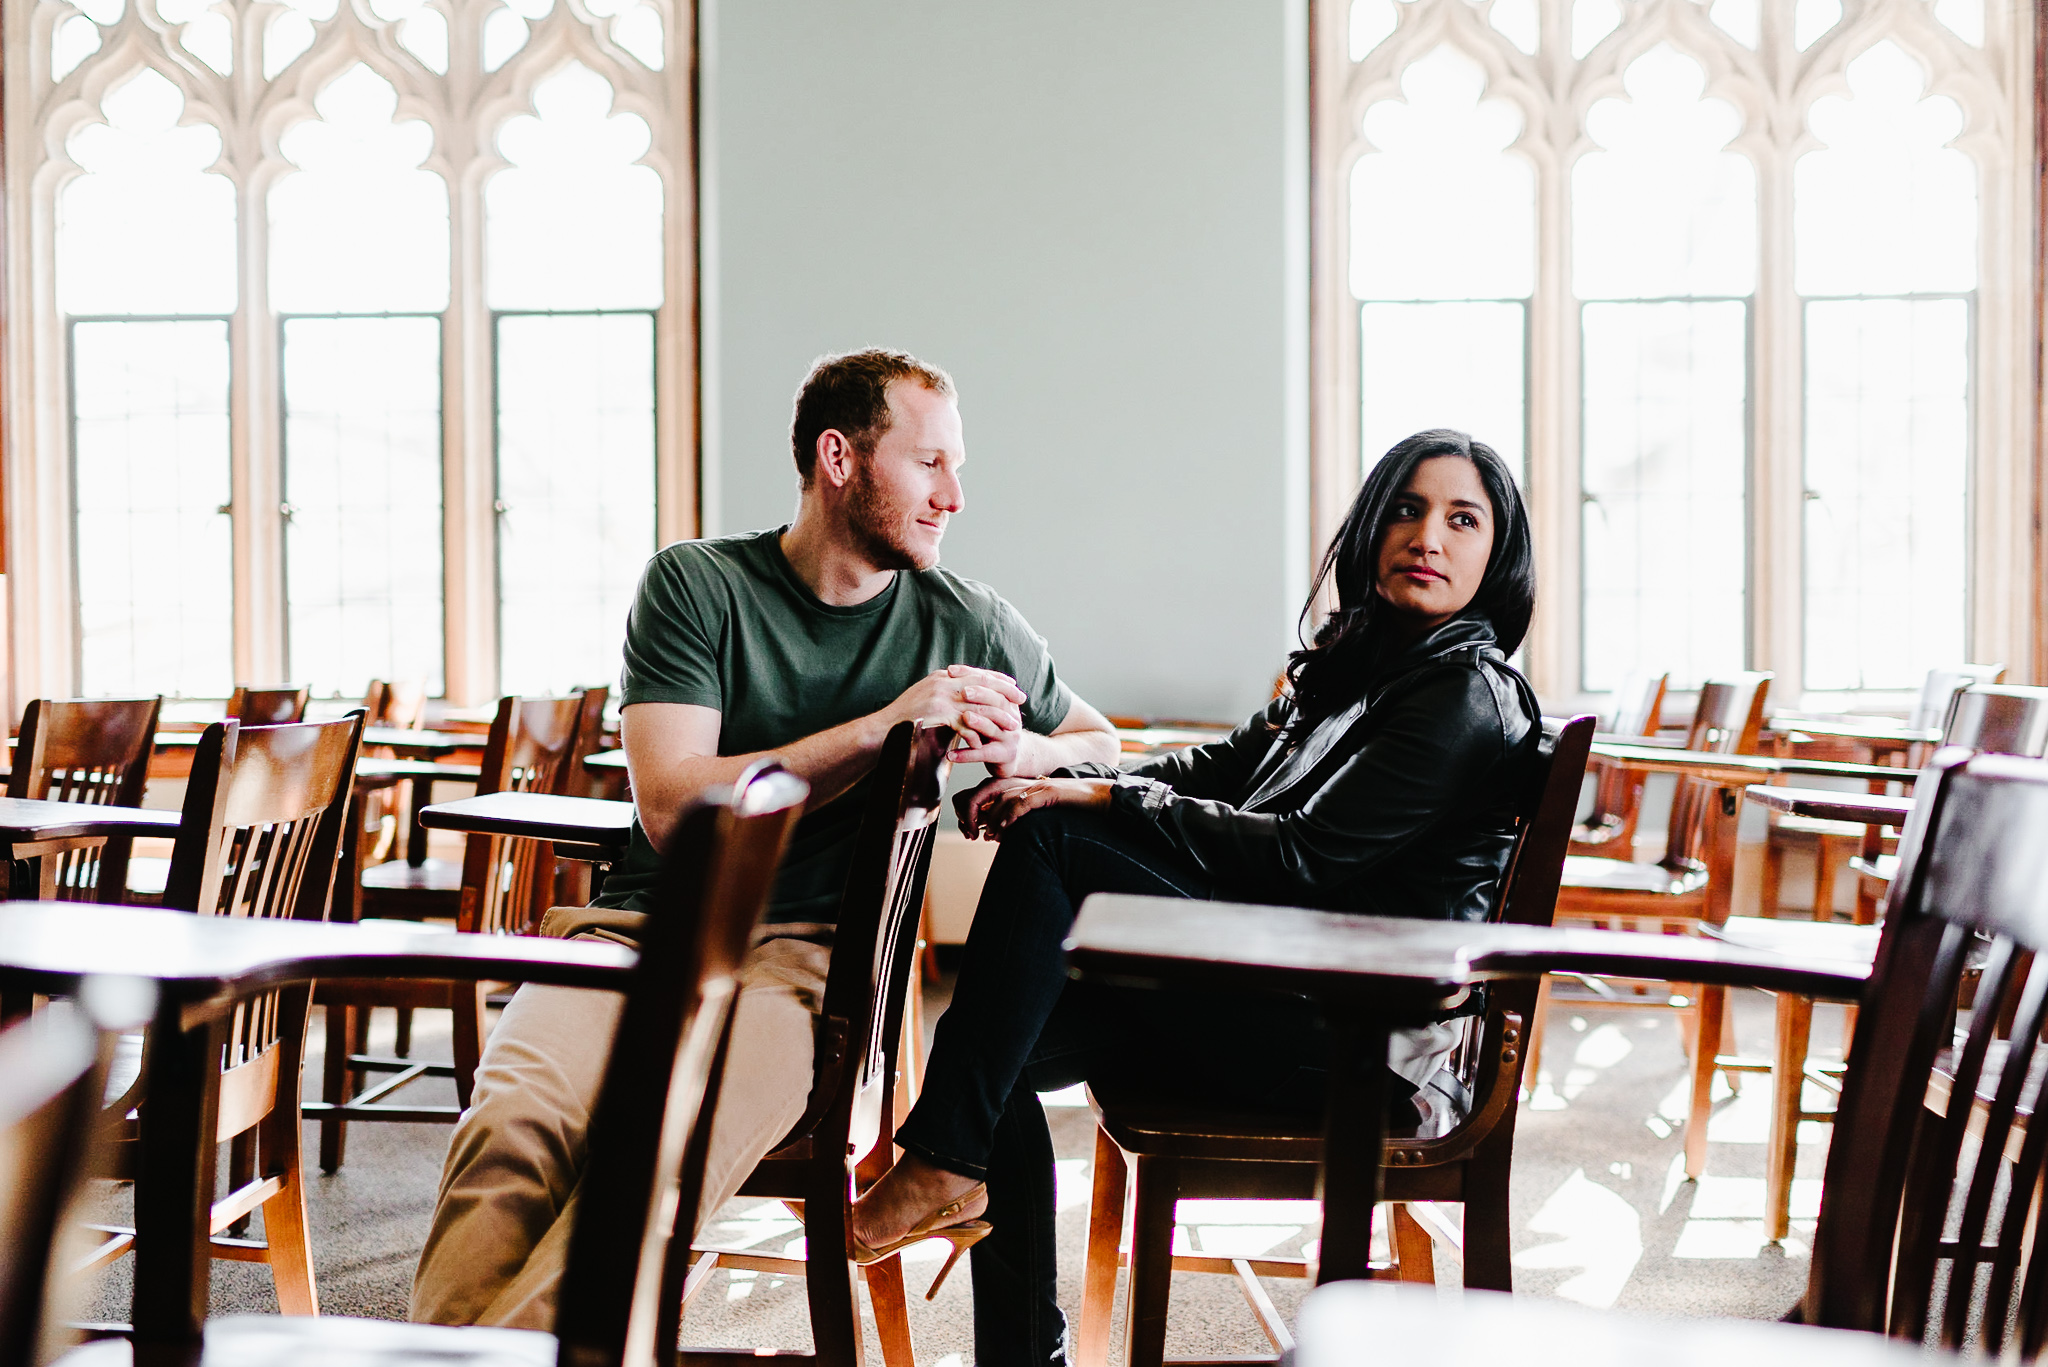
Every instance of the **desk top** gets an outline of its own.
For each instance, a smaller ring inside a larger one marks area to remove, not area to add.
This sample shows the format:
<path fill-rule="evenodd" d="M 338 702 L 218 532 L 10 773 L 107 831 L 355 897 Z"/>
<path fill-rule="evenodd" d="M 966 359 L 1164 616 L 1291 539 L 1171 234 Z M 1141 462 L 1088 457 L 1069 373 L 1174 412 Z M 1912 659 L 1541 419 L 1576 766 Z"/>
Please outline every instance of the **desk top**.
<path fill-rule="evenodd" d="M 182 813 L 174 809 L 144 808 L 0 797 L 0 841 L 11 842 L 135 834 L 176 834 Z"/>
<path fill-rule="evenodd" d="M 1908 728 L 1899 720 L 1876 716 L 1806 717 L 1780 714 L 1770 718 L 1770 729 L 1780 735 L 1837 738 L 1870 742 L 1902 748 L 1914 744 L 1939 742 L 1942 734 L 1938 729 Z"/>
<path fill-rule="evenodd" d="M 428 828 L 529 838 L 623 850 L 628 842 L 634 814 L 633 803 L 533 793 L 508 792 L 482 795 L 424 807 L 420 811 L 420 823 Z"/>
<path fill-rule="evenodd" d="M 453 782 L 476 782 L 481 776 L 480 766 L 411 759 L 387 759 L 379 757 L 359 758 L 356 767 L 356 777 L 359 781 L 384 779 L 393 781 L 423 778 Z"/>
<path fill-rule="evenodd" d="M 1857 999 L 1868 975 L 1852 965 L 1788 964 L 1772 953 L 1697 938 L 1582 929 L 1378 918 L 1332 911 L 1098 893 L 1086 900 L 1066 945 L 1072 964 L 1085 975 L 1115 981 L 1301 992 L 1394 1021 L 1435 1010 L 1479 982 L 1559 971 L 1770 988 L 1831 1000 Z"/>
<path fill-rule="evenodd" d="M 506 935 L 421 934 L 417 929 L 196 915 L 185 912 L 76 903 L 10 902 L 0 905 L 0 983 L 58 990 L 86 975 L 103 974 L 148 978 L 173 989 L 182 1000 L 195 1000 L 221 992 L 242 993 L 318 977 L 401 977 L 540 981 L 566 985 L 618 988 L 636 956 L 621 946 Z"/>
<path fill-rule="evenodd" d="M 602 772 L 626 772 L 628 766 L 623 748 L 595 751 L 584 759 L 585 769 Z"/>
<path fill-rule="evenodd" d="M 1724 754 L 1677 749 L 1634 742 L 1595 739 L 1591 747 L 1591 754 L 1642 772 L 1668 772 L 1731 784 L 1747 784 L 1783 774 L 1913 784 L 1919 771 L 1892 766 L 1757 755 Z"/>
<path fill-rule="evenodd" d="M 1871 1367 L 1912 1367 L 1940 1361 L 1909 1345 L 1870 1334 L 1777 1323 L 1713 1318 L 1664 1319 L 1485 1291 L 1464 1291 L 1455 1315 L 1447 1315 L 1431 1290 L 1348 1280 L 1321 1287 L 1305 1298 L 1298 1320 L 1297 1367 L 1347 1367 L 1361 1361 L 1360 1344 L 1372 1344 L 1371 1361 L 1429 1364 L 1433 1367 L 1497 1367 L 1500 1362 L 1531 1358 L 1531 1345 L 1566 1345 L 1576 1367 L 1637 1367 L 1646 1361 L 1669 1367 Z"/>
<path fill-rule="evenodd" d="M 1801 788 L 1752 785 L 1744 790 L 1748 799 L 1770 809 L 1804 817 L 1865 824 L 1902 825 L 1913 808 L 1914 798 Z"/>
<path fill-rule="evenodd" d="M 483 748 L 484 738 L 476 735 L 383 727 L 368 727 L 363 730 L 362 745 L 379 746 L 417 753 L 443 753 L 456 750 Z M 154 735 L 154 746 L 159 749 L 195 749 L 204 731 L 170 731 L 161 729 Z"/>

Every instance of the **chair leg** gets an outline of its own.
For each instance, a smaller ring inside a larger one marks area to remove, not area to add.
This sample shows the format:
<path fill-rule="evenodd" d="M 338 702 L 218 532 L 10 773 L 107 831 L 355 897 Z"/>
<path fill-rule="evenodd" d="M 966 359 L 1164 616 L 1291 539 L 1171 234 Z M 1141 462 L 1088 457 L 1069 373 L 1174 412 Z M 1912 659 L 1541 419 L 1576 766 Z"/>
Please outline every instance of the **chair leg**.
<path fill-rule="evenodd" d="M 1464 1185 L 1463 1222 L 1463 1279 L 1466 1288 L 1507 1292 L 1513 1291 L 1510 1190 L 1511 1148 L 1489 1140 L 1467 1163 Z"/>
<path fill-rule="evenodd" d="M 1774 825 L 1766 834 L 1759 909 L 1760 915 L 1773 918 L 1779 916 L 1782 888 L 1784 845 Z"/>
<path fill-rule="evenodd" d="M 470 1106 L 476 1070 L 480 1062 L 486 1006 L 486 988 L 482 982 L 452 984 L 449 1000 L 452 1014 L 452 1048 L 455 1083 L 459 1105 L 466 1109 Z"/>
<path fill-rule="evenodd" d="M 265 1238 L 281 1314 L 314 1316 L 319 1313 L 303 1189 L 301 1156 L 295 1145 L 282 1172 L 283 1189 L 263 1204 Z"/>
<path fill-rule="evenodd" d="M 914 1367 L 913 1346 L 908 1315 L 902 1262 L 899 1255 L 871 1265 L 863 1270 L 876 1320 L 884 1367 Z"/>
<path fill-rule="evenodd" d="M 1434 1244 L 1430 1235 L 1415 1219 L 1404 1202 L 1388 1203 L 1389 1219 L 1389 1238 L 1394 1250 L 1396 1281 L 1435 1285 Z"/>
<path fill-rule="evenodd" d="M 857 1268 L 845 1257 L 850 1227 L 850 1183 L 841 1175 L 837 1190 L 814 1188 L 805 1193 L 806 1291 L 816 1361 L 826 1367 L 863 1367 L 863 1338 L 856 1287 Z"/>
<path fill-rule="evenodd" d="M 345 1103 L 353 1097 L 355 1076 L 348 1063 L 356 1007 L 330 1003 L 325 1009 L 325 1053 L 323 1061 L 322 1100 L 331 1105 Z M 321 1171 L 331 1174 L 337 1171 L 344 1161 L 346 1134 L 346 1121 L 324 1115 L 319 1122 Z"/>
<path fill-rule="evenodd" d="M 1551 978 L 1546 976 L 1539 980 L 1536 1001 L 1527 1030 L 1527 1041 L 1522 1085 L 1524 1092 L 1533 1092 L 1539 1080 L 1540 1066 L 1551 1002 Z"/>
<path fill-rule="evenodd" d="M 1843 853 L 1843 840 L 1839 837 L 1823 835 L 1818 838 L 1815 852 L 1816 868 L 1812 919 L 1816 921 L 1832 921 L 1834 917 L 1834 898 L 1836 878 Z"/>
<path fill-rule="evenodd" d="M 1696 1013 L 1695 1044 L 1692 1060 L 1692 1086 L 1685 1143 L 1685 1171 L 1688 1179 L 1697 1179 L 1704 1171 L 1707 1152 L 1707 1131 L 1711 1108 L 1712 1083 L 1716 1073 L 1717 1051 L 1722 1032 L 1726 1001 L 1726 988 L 1701 985 L 1695 988 Z"/>
<path fill-rule="evenodd" d="M 396 1019 L 396 1029 L 394 1049 L 395 1055 L 402 1058 L 409 1057 L 411 1050 L 413 1023 L 413 1007 L 399 1007 L 395 1009 Z"/>
<path fill-rule="evenodd" d="M 1161 1367 L 1171 1288 L 1172 1250 L 1179 1185 L 1177 1167 L 1170 1159 L 1139 1156 L 1136 1167 L 1135 1214 L 1130 1255 L 1130 1276 L 1126 1322 L 1126 1367 Z"/>
<path fill-rule="evenodd" d="M 1125 1215 L 1128 1169 L 1120 1147 L 1099 1127 L 1096 1136 L 1092 1194 L 1083 1282 L 1083 1296 L 1076 1339 L 1077 1367 L 1108 1367 L 1111 1328 Z"/>
<path fill-rule="evenodd" d="M 1813 1000 L 1785 992 L 1777 995 L 1776 1030 L 1777 1037 L 1773 1065 L 1773 1094 L 1767 1158 L 1765 1223 L 1767 1238 L 1773 1242 L 1783 1241 L 1789 1231 L 1790 1192 L 1796 1162 L 1798 1127 L 1801 1115 L 1805 1064 L 1810 1041 Z"/>

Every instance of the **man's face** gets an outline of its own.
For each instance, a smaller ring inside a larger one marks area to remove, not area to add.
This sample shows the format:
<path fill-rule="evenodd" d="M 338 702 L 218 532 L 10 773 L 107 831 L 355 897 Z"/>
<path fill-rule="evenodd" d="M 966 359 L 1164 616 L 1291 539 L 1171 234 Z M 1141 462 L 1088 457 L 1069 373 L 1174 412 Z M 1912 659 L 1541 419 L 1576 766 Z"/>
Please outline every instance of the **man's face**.
<path fill-rule="evenodd" d="M 848 516 L 867 556 L 878 568 L 922 570 L 938 564 L 941 540 L 949 517 L 964 508 L 964 496 L 958 472 L 965 459 L 962 422 L 955 402 L 914 382 L 892 381 L 887 392 L 893 423 L 866 458 L 857 456 L 848 489 Z"/>

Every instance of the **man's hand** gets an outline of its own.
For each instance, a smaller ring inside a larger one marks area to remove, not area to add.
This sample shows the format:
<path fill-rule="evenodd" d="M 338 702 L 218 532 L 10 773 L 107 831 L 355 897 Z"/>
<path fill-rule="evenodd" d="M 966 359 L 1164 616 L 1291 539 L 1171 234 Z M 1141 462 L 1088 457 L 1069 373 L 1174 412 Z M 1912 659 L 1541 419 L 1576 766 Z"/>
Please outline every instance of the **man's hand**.
<path fill-rule="evenodd" d="M 1004 831 L 1028 811 L 1056 804 L 1099 808 L 1109 805 L 1115 784 L 1106 779 L 997 778 L 990 779 L 971 792 L 955 798 L 962 832 L 969 839 L 986 838 L 999 841 Z"/>
<path fill-rule="evenodd" d="M 883 711 L 889 726 L 906 720 L 951 726 L 962 737 L 950 756 L 956 762 L 983 762 L 993 766 L 1015 764 L 1023 727 L 1021 708 L 1027 698 L 1009 675 L 957 663 L 920 679 Z"/>

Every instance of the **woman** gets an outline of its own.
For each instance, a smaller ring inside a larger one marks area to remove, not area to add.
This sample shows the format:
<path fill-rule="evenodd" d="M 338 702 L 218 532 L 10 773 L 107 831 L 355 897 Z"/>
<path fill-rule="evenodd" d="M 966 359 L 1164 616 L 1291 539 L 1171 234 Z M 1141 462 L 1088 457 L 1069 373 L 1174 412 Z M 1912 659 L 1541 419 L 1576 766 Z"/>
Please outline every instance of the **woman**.
<path fill-rule="evenodd" d="M 1118 989 L 1068 982 L 1061 945 L 1085 896 L 1113 892 L 1312 906 L 1383 915 L 1483 921 L 1512 849 L 1512 796 L 1532 764 L 1540 731 L 1535 695 L 1505 659 L 1521 644 L 1533 608 L 1534 576 L 1527 510 L 1497 453 L 1458 431 L 1430 430 L 1401 441 L 1374 467 L 1321 563 L 1304 620 L 1327 584 L 1338 604 L 1286 669 L 1291 689 L 1223 741 L 1153 759 L 1126 772 L 1091 764 L 1041 779 L 994 779 L 962 801 L 964 828 L 1002 841 L 969 935 L 951 1008 L 939 1023 L 920 1099 L 896 1136 L 906 1156 L 855 1208 L 856 1253 L 864 1262 L 934 1235 L 973 1249 L 977 1361 L 983 1365 L 1063 1362 L 1063 1320 L 1055 1302 L 1053 1150 L 1037 1093 L 1122 1072 L 1231 1105 L 1319 1107 L 1325 1042 L 1306 1001 L 1291 997 Z M 1441 1065 L 1457 1035 L 1449 1023 L 1398 1033 L 1389 1052 L 1393 1095 L 1409 1096 Z"/>

